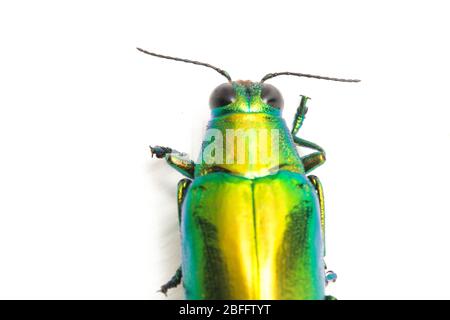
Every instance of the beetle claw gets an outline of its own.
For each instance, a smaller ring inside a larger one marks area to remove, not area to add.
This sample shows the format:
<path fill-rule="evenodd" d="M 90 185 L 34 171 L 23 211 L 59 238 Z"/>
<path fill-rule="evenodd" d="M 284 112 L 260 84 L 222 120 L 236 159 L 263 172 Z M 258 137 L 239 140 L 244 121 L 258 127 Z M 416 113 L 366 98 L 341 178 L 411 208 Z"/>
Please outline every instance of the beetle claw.
<path fill-rule="evenodd" d="M 167 289 L 162 288 L 156 292 L 161 292 L 163 294 L 167 297 L 168 296 L 167 293 Z"/>
<path fill-rule="evenodd" d="M 150 148 L 152 158 L 155 154 L 156 158 L 164 158 L 166 154 L 168 154 L 172 152 L 172 149 L 167 147 L 157 146 L 151 147 L 153 146 L 149 146 Z"/>

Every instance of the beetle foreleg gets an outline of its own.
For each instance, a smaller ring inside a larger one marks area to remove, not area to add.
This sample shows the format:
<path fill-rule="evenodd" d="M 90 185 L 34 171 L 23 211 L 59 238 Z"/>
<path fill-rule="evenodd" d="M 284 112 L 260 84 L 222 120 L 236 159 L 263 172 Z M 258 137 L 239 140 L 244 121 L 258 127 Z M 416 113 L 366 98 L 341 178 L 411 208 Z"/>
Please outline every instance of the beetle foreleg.
<path fill-rule="evenodd" d="M 150 146 L 151 154 L 156 156 L 158 158 L 165 158 L 165 159 L 169 165 L 185 176 L 192 179 L 194 178 L 195 165 L 194 161 L 187 158 L 187 154 L 177 151 L 171 148 L 159 146 L 153 146 L 155 147 Z"/>
<path fill-rule="evenodd" d="M 149 146 L 151 153 L 152 158 L 154 155 L 158 158 L 163 158 L 168 154 L 172 153 L 173 152 L 179 152 L 168 147 L 158 146 L 153 146 L 155 147 Z"/>

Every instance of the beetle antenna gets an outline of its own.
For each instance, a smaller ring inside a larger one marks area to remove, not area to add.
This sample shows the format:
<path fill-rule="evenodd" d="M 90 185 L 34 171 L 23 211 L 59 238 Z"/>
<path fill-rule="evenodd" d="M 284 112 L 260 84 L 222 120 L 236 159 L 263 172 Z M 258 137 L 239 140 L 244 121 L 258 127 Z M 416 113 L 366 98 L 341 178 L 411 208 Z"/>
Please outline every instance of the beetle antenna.
<path fill-rule="evenodd" d="M 322 76 L 308 74 L 289 72 L 280 72 L 276 73 L 271 73 L 267 74 L 262 78 L 260 82 L 262 83 L 267 80 L 281 75 L 288 75 L 302 77 L 312 78 L 326 80 L 344 82 L 359 82 L 362 80 L 354 79 L 345 79 Z"/>
<path fill-rule="evenodd" d="M 216 71 L 228 79 L 229 82 L 233 82 L 230 76 L 226 71 L 207 63 L 205 63 L 193 60 L 186 59 L 175 57 L 168 56 L 151 52 L 145 50 L 138 47 L 136 49 L 146 54 L 161 58 L 172 60 L 179 61 L 187 63 L 192 63 L 192 64 L 204 66 L 212 69 Z"/>

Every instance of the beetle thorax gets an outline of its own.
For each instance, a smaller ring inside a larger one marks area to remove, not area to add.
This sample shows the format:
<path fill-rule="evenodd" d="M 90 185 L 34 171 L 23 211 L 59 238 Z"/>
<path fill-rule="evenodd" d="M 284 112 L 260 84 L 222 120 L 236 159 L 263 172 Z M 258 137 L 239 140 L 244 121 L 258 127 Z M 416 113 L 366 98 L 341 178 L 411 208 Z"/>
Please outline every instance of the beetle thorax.
<path fill-rule="evenodd" d="M 284 121 L 281 117 L 273 116 L 262 113 L 236 113 L 212 119 L 209 123 L 203 143 L 196 175 L 202 175 L 217 171 L 221 171 L 252 178 L 275 173 L 280 169 L 288 169 L 295 172 L 303 173 L 303 167 Z"/>

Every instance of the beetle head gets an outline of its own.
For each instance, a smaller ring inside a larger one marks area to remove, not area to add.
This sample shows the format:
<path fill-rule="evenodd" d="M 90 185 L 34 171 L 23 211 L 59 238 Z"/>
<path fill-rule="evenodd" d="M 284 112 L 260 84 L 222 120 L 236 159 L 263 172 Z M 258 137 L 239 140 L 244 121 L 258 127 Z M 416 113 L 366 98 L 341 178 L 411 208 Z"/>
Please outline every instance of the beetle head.
<path fill-rule="evenodd" d="M 266 113 L 274 115 L 280 115 L 283 107 L 283 98 L 280 92 L 277 88 L 270 84 L 248 81 L 247 79 L 220 84 L 212 93 L 210 97 L 210 107 L 214 116 L 218 116 L 230 113 Z"/>
<path fill-rule="evenodd" d="M 265 75 L 260 82 L 254 82 L 246 80 L 233 81 L 229 74 L 224 70 L 204 62 L 176 57 L 168 56 L 152 52 L 140 48 L 136 48 L 140 51 L 146 54 L 160 58 L 203 66 L 214 70 L 226 78 L 229 82 L 221 85 L 216 88 L 211 95 L 210 104 L 213 116 L 218 116 L 230 113 L 265 113 L 277 116 L 281 115 L 281 111 L 283 107 L 283 99 L 281 93 L 272 85 L 264 83 L 267 80 L 279 76 L 286 75 L 336 81 L 345 82 L 358 82 L 361 80 L 353 79 L 345 79 L 314 75 L 301 73 L 285 72 L 270 73 Z"/>

